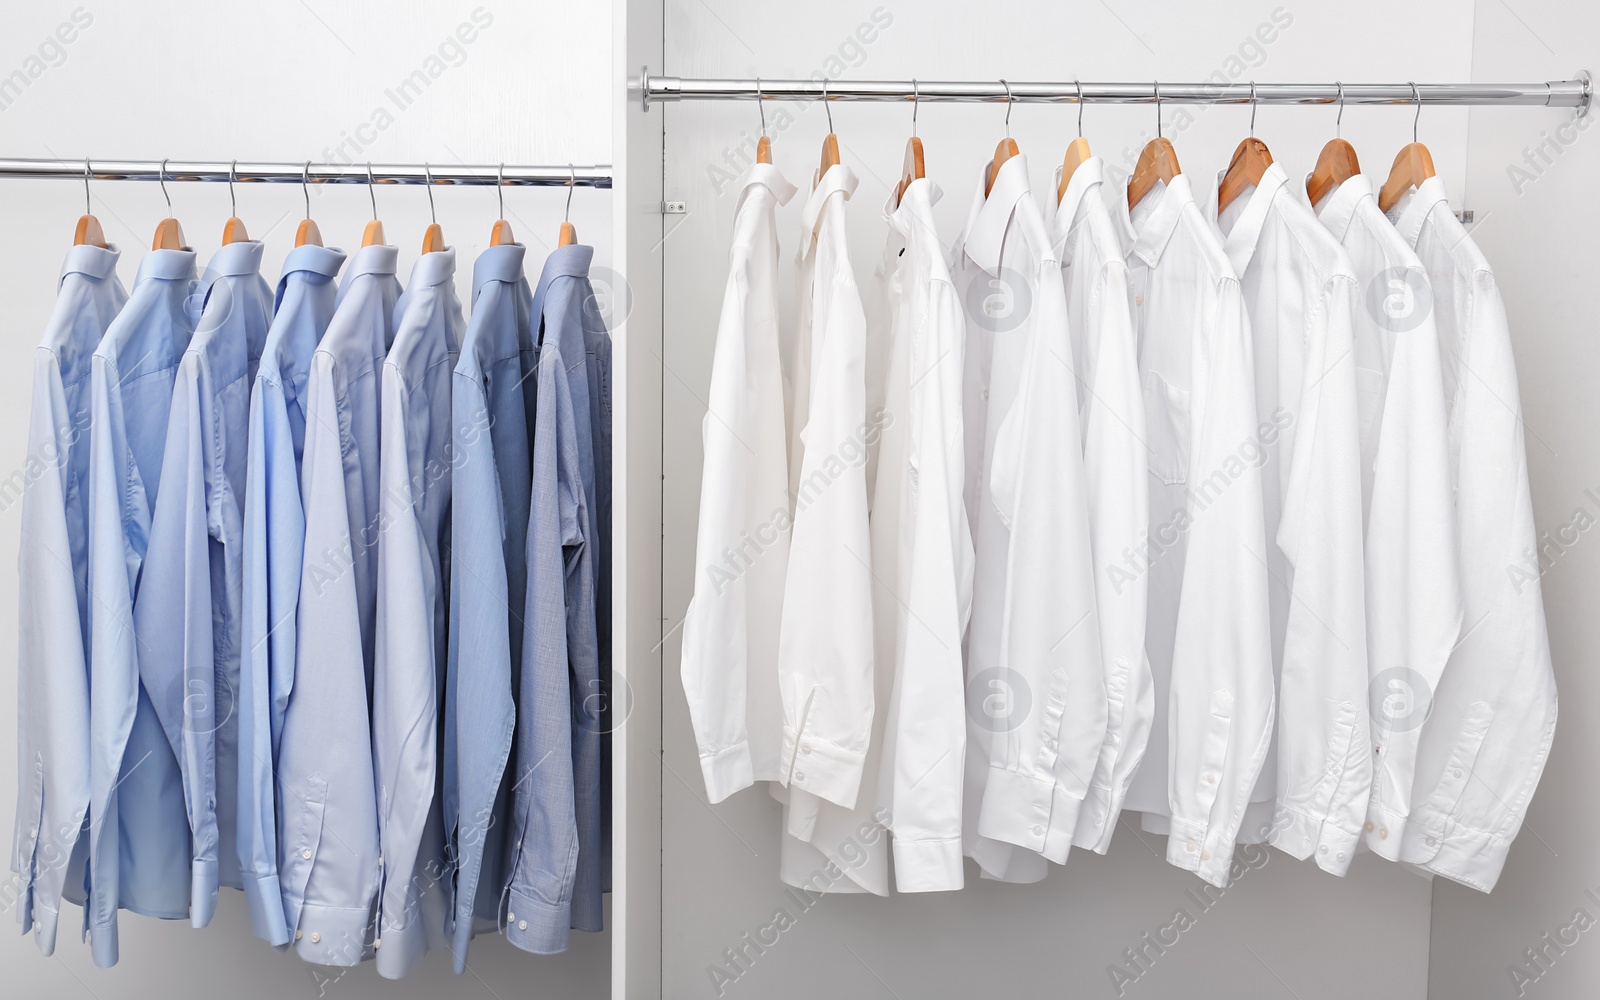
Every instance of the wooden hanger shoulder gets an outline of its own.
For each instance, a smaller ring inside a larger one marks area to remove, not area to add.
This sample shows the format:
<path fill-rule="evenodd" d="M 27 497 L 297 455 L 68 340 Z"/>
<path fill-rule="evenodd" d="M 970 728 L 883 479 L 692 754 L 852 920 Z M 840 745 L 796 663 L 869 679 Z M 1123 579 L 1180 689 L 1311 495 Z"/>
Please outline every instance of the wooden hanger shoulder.
<path fill-rule="evenodd" d="M 1341 138 L 1335 138 L 1325 145 L 1319 155 L 1311 175 L 1307 180 L 1307 194 L 1312 206 L 1318 205 L 1329 193 L 1351 177 L 1359 175 L 1360 169 L 1359 162 L 1352 145 Z"/>
<path fill-rule="evenodd" d="M 1146 144 L 1137 161 L 1128 188 L 1128 205 L 1130 210 L 1147 196 L 1157 182 L 1168 184 L 1182 173 L 1173 145 L 1165 137 L 1158 137 Z"/>
<path fill-rule="evenodd" d="M 1409 189 L 1419 186 L 1426 180 L 1436 175 L 1431 155 L 1426 146 L 1418 142 L 1412 142 L 1403 147 L 1397 155 L 1388 178 L 1380 190 L 1379 199 L 1379 209 L 1387 213 Z"/>
<path fill-rule="evenodd" d="M 1063 199 L 1071 179 L 1077 168 L 1091 156 L 1089 144 L 1084 137 L 1078 136 L 1069 145 L 1065 153 L 1060 177 L 1057 186 L 1056 196 L 1057 204 Z"/>

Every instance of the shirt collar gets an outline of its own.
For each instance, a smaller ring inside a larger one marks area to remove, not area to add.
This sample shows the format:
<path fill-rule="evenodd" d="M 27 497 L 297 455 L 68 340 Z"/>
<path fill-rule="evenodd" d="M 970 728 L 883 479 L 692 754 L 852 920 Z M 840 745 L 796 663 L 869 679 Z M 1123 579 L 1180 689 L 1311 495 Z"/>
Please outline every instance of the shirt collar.
<path fill-rule="evenodd" d="M 928 230 L 934 246 L 939 246 L 936 233 L 932 232 L 932 209 L 943 197 L 942 189 L 932 179 L 924 177 L 914 180 L 896 201 L 894 187 L 889 190 L 883 210 L 883 218 L 896 232 L 909 241 L 911 234 L 919 228 Z"/>
<path fill-rule="evenodd" d="M 149 279 L 173 280 L 194 278 L 196 254 L 191 248 L 153 250 L 142 258 L 136 278 L 136 283 Z"/>
<path fill-rule="evenodd" d="M 543 314 L 546 294 L 554 279 L 565 276 L 586 278 L 593 255 L 593 247 L 580 244 L 572 244 L 554 250 L 547 257 L 532 300 L 532 313 L 536 323 Z"/>
<path fill-rule="evenodd" d="M 998 274 L 1005 235 L 1017 203 L 1030 193 L 1026 157 L 1019 153 L 1011 157 L 1002 164 L 986 196 L 983 189 L 993 168 L 992 162 L 985 165 L 983 179 L 970 212 L 963 240 L 965 254 L 991 275 Z"/>
<path fill-rule="evenodd" d="M 341 248 L 319 246 L 312 244 L 306 244 L 292 249 L 286 257 L 282 270 L 284 276 L 297 271 L 313 272 L 331 278 L 336 277 L 348 257 Z"/>
<path fill-rule="evenodd" d="M 1389 216 L 1408 245 L 1415 249 L 1422 228 L 1436 205 L 1448 201 L 1442 179 L 1435 176 L 1427 179 L 1412 192 L 1408 192 L 1397 206 L 1391 209 Z"/>
<path fill-rule="evenodd" d="M 396 273 L 397 267 L 398 249 L 392 245 L 374 244 L 359 249 L 350 262 L 351 271 L 346 277 L 347 284 L 351 279 L 367 274 L 392 275 Z"/>
<path fill-rule="evenodd" d="M 490 247 L 484 250 L 475 261 L 473 272 L 473 293 L 475 298 L 482 286 L 490 282 L 515 283 L 523 279 L 526 247 L 518 242 Z"/>
<path fill-rule="evenodd" d="M 62 280 L 70 273 L 80 273 L 96 279 L 104 279 L 114 272 L 120 256 L 118 248 L 114 244 L 103 247 L 88 245 L 75 245 L 67 253 L 61 273 Z"/>
<path fill-rule="evenodd" d="M 1267 167 L 1240 214 L 1224 237 L 1224 248 L 1236 275 L 1243 275 L 1254 254 L 1268 214 L 1275 198 L 1287 181 L 1287 176 L 1280 164 L 1275 162 Z M 1218 199 L 1214 197 L 1208 200 L 1207 212 L 1214 221 L 1220 218 Z M 1225 175 L 1226 171 L 1218 173 L 1218 189 Z"/>
<path fill-rule="evenodd" d="M 780 206 L 787 204 L 797 192 L 796 186 L 789 182 L 773 164 L 757 162 L 750 167 L 741 183 L 741 190 L 736 212 L 752 189 L 757 186 L 764 187 L 771 191 Z"/>
<path fill-rule="evenodd" d="M 1361 203 L 1373 197 L 1372 180 L 1363 174 L 1356 174 L 1346 179 L 1324 198 L 1320 208 L 1313 206 L 1325 227 L 1342 243 Z"/>
<path fill-rule="evenodd" d="M 441 284 L 452 279 L 455 273 L 456 252 L 452 246 L 443 250 L 423 253 L 415 260 L 407 287 L 429 287 Z"/>
<path fill-rule="evenodd" d="M 1127 189 L 1132 174 L 1121 185 L 1121 193 L 1116 199 L 1113 214 L 1130 245 L 1129 255 L 1136 257 L 1152 267 L 1157 265 L 1179 222 L 1184 208 L 1195 203 L 1187 174 L 1177 174 L 1169 184 L 1159 184 L 1141 201 L 1141 205 L 1150 203 L 1152 198 L 1156 199 L 1140 226 L 1135 227 L 1132 222 L 1132 209 L 1127 202 Z"/>
<path fill-rule="evenodd" d="M 1074 172 L 1053 216 L 1051 236 L 1053 244 L 1063 263 L 1070 263 L 1071 248 L 1069 236 L 1076 227 L 1085 198 L 1092 196 L 1104 179 L 1104 162 L 1096 155 L 1080 163 Z M 1054 174 L 1058 186 L 1061 172 L 1059 166 Z"/>
<path fill-rule="evenodd" d="M 807 231 L 814 237 L 826 204 L 835 194 L 842 194 L 846 201 L 853 195 L 858 185 L 858 180 L 852 171 L 842 163 L 832 165 L 820 178 L 814 178 L 813 188 L 803 209 L 803 218 Z M 808 240 L 802 253 L 803 257 L 809 254 L 815 243 L 814 239 Z"/>
<path fill-rule="evenodd" d="M 258 275 L 264 246 L 260 241 L 239 241 L 222 245 L 211 258 L 195 292 L 202 304 L 215 282 L 225 277 Z"/>

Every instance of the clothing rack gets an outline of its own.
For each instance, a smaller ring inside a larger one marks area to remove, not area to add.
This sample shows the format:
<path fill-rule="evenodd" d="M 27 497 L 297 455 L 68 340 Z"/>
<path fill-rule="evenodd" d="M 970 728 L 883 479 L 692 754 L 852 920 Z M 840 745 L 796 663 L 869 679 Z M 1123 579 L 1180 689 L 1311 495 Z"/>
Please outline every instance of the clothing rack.
<path fill-rule="evenodd" d="M 1149 82 L 1145 83 L 964 81 L 960 82 L 924 80 L 879 81 L 772 79 L 716 79 L 642 75 L 642 87 L 635 81 L 647 110 L 652 101 L 822 100 L 852 102 L 891 102 L 968 103 L 1233 104 L 1314 105 L 1348 104 L 1569 107 L 1584 117 L 1591 103 L 1593 84 L 1591 73 L 1581 70 L 1573 79 L 1527 84 L 1387 84 L 1181 83 Z"/>
<path fill-rule="evenodd" d="M 611 165 L 480 165 L 378 164 L 292 163 L 245 161 L 128 160 L 0 158 L 0 178 L 41 178 L 109 180 L 298 183 L 328 184 L 487 185 L 554 187 L 578 186 L 605 189 L 613 187 Z"/>

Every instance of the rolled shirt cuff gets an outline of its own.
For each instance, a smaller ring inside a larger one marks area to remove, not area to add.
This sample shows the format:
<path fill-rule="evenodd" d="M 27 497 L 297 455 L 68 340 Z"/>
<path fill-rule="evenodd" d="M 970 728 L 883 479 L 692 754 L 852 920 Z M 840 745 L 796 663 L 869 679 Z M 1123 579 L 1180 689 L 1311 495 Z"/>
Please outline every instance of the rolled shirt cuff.
<path fill-rule="evenodd" d="M 190 907 L 191 925 L 195 928 L 204 928 L 209 924 L 216 911 L 218 895 L 218 862 L 214 859 L 209 860 L 195 859 L 192 863 L 191 886 L 191 903 Z"/>
<path fill-rule="evenodd" d="M 571 903 L 548 903 L 515 889 L 510 889 L 507 894 L 506 937 L 517 948 L 534 954 L 553 954 L 566 951 L 571 921 Z"/>
<path fill-rule="evenodd" d="M 1357 833 L 1339 829 L 1330 822 L 1313 817 L 1287 806 L 1279 805 L 1275 814 L 1273 827 L 1268 840 L 1273 846 L 1299 860 L 1314 856 L 1319 867 L 1325 871 L 1341 877 L 1347 873 L 1357 849 L 1360 838 Z"/>
<path fill-rule="evenodd" d="M 1231 863 L 1234 845 L 1231 838 L 1222 838 L 1208 833 L 1205 824 L 1172 817 L 1170 827 L 1167 855 L 1168 862 L 1180 868 L 1194 872 L 1205 881 L 1219 888 L 1225 888 L 1229 885 Z"/>
<path fill-rule="evenodd" d="M 786 725 L 783 736 L 783 760 L 789 762 L 781 782 L 811 793 L 847 809 L 854 809 L 865 762 L 865 751 L 854 751 L 806 733 L 797 733 Z"/>
<path fill-rule="evenodd" d="M 710 803 L 714 804 L 722 801 L 734 793 L 752 784 L 754 780 L 752 759 L 748 742 L 742 742 L 719 751 L 701 755 L 700 762 Z"/>
<path fill-rule="evenodd" d="M 299 922 L 294 935 L 295 950 L 302 959 L 313 964 L 348 967 L 359 964 L 367 951 L 367 934 L 371 919 L 371 910 L 367 907 L 336 907 L 306 902 L 301 909 Z"/>
<path fill-rule="evenodd" d="M 276 873 L 264 875 L 243 875 L 242 885 L 249 909 L 253 931 L 257 937 L 275 946 L 288 944 L 289 938 L 279 879 Z"/>
<path fill-rule="evenodd" d="M 944 840 L 910 841 L 897 838 L 892 841 L 896 889 L 901 892 L 924 892 L 960 890 L 965 882 L 960 837 Z"/>

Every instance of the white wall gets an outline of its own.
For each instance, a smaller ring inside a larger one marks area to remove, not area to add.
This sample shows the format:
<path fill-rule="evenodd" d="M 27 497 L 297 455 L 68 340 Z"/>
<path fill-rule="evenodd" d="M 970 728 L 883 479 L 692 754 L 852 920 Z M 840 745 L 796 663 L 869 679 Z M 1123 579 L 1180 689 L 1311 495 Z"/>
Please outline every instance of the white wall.
<path fill-rule="evenodd" d="M 0 89 L 0 153 L 6 156 L 298 160 L 461 163 L 609 163 L 613 69 L 608 5 L 464 0 L 265 3 L 237 0 L 80 3 L 89 23 L 60 53 L 48 46 L 36 67 L 28 61 L 80 4 L 69 0 L 44 0 L 0 8 L 0 81 L 14 70 L 42 69 L 20 93 Z M 121 920 L 122 962 L 112 970 L 96 970 L 72 931 L 79 911 L 67 908 L 55 960 L 40 959 L 31 938 L 0 934 L 0 994 L 92 998 L 228 995 L 242 1000 L 291 996 L 507 998 L 537 992 L 566 997 L 607 995 L 610 935 L 573 934 L 571 952 L 554 958 L 527 955 L 492 936 L 473 943 L 468 974 L 453 976 L 447 954 L 432 954 L 406 981 L 383 982 L 372 967 L 318 971 L 253 939 L 242 896 L 227 890 L 212 926 L 202 931 L 124 913 Z M 83 187 L 74 181 L 0 181 L 0 218 L 11 237 L 0 241 L 0 326 L 9 362 L 0 367 L 0 479 L 24 462 L 32 351 L 50 309 L 60 262 L 83 204 Z M 168 213 L 156 184 L 106 182 L 93 185 L 94 208 L 110 240 L 124 247 L 119 275 L 130 284 L 157 221 Z M 253 236 L 266 242 L 264 273 L 275 279 L 304 208 L 296 185 L 238 185 L 238 211 Z M 435 191 L 438 219 L 458 255 L 458 291 L 467 302 L 472 260 L 485 245 L 497 211 L 493 188 L 440 188 Z M 535 277 L 555 237 L 566 195 L 562 190 L 506 189 L 505 207 Z M 203 263 L 216 248 L 229 207 L 225 184 L 169 184 L 175 213 Z M 427 196 L 420 187 L 379 186 L 376 199 L 390 239 L 401 247 L 401 276 L 408 274 L 428 219 Z M 312 209 L 327 243 L 355 248 L 371 208 L 364 187 L 340 186 L 312 190 Z M 597 245 L 597 265 L 610 262 L 610 193 L 579 188 L 571 204 L 580 239 Z M 19 507 L 0 509 L 0 565 L 15 565 Z M 15 718 L 15 657 L 0 654 L 0 720 Z M 15 740 L 0 740 L 0 802 L 15 802 Z M 410 100 L 389 97 L 416 70 L 438 74 Z M 0 612 L 0 650 L 16 649 L 15 612 Z M 0 572 L 0 608 L 16 608 L 16 575 Z"/>
<path fill-rule="evenodd" d="M 1577 528 L 1600 517 L 1600 452 L 1595 433 L 1600 407 L 1594 374 L 1600 366 L 1595 273 L 1600 254 L 1600 201 L 1594 190 L 1600 167 L 1600 115 L 1592 111 L 1580 132 L 1569 110 L 1474 109 L 1472 113 L 1467 199 L 1479 218 L 1471 233 L 1492 264 L 1510 317 L 1519 376 L 1532 495 L 1541 548 L 1542 583 L 1561 714 L 1549 762 L 1499 884 L 1489 897 L 1441 880 L 1434 887 L 1430 998 L 1537 996 L 1546 1000 L 1589 1000 L 1600 993 L 1600 864 L 1595 849 L 1600 810 L 1594 764 L 1600 757 L 1600 684 L 1596 672 L 1600 625 L 1596 607 L 1600 552 L 1594 532 Z M 1475 80 L 1563 78 L 1578 69 L 1600 70 L 1600 11 L 1594 4 L 1487 0 L 1478 3 L 1473 48 Z M 1541 155 L 1523 156 L 1550 137 L 1558 137 Z"/>
<path fill-rule="evenodd" d="M 700 432 L 738 171 L 723 158 L 759 133 L 754 105 L 664 105 L 667 152 L 664 198 L 687 201 L 687 217 L 667 217 L 664 262 L 665 529 L 663 854 L 664 995 L 674 997 L 716 996 L 708 971 L 784 906 L 798 920 L 727 989 L 725 995 L 770 998 L 831 996 L 961 997 L 983 995 L 1116 996 L 1107 968 L 1185 907 L 1198 921 L 1125 994 L 1148 997 L 1422 998 L 1427 987 L 1430 888 L 1420 878 L 1368 856 L 1341 881 L 1274 851 L 1205 913 L 1184 893 L 1200 881 L 1164 863 L 1164 839 L 1123 829 L 1105 859 L 1078 852 L 1042 884 L 1020 887 L 981 882 L 969 865 L 967 889 L 958 894 L 827 898 L 802 916 L 777 877 L 778 807 L 759 791 L 748 790 L 715 807 L 706 803 L 678 673 L 679 625 L 690 595 L 701 457 Z M 1275 0 L 1196 5 L 1167 0 L 1145 4 L 860 0 L 819 0 L 796 9 L 723 0 L 680 0 L 667 5 L 665 73 L 682 76 L 809 77 L 814 71 L 858 79 L 1204 79 L 1217 70 L 1238 81 L 1458 81 L 1470 78 L 1473 6 L 1460 0 L 1401 5 L 1366 0 L 1333 6 Z M 908 105 L 837 104 L 832 122 L 861 185 L 848 210 L 857 278 L 868 279 L 885 240 L 880 208 L 898 172 L 911 119 Z M 1004 108 L 996 106 L 924 105 L 918 118 L 930 175 L 946 192 L 935 213 L 946 243 L 957 237 L 981 169 L 1002 134 Z M 1247 129 L 1247 107 L 1169 108 L 1165 130 L 1187 171 L 1198 179 L 1222 168 Z M 1293 176 L 1303 176 L 1334 129 L 1333 109 L 1263 107 L 1255 129 Z M 1075 108 L 1021 104 L 1012 113 L 1010 130 L 1029 159 L 1034 191 L 1043 193 L 1075 127 Z M 826 126 L 820 106 L 770 103 L 775 162 L 796 184 L 807 185 Z M 1343 133 L 1380 175 L 1412 131 L 1411 109 L 1354 107 L 1344 115 Z M 1084 134 L 1112 164 L 1130 163 L 1155 129 L 1151 107 L 1088 107 Z M 1459 191 L 1466 171 L 1466 111 L 1427 111 L 1421 130 L 1448 185 Z M 795 251 L 802 197 L 779 212 L 786 259 Z M 1256 33 L 1280 5 L 1292 23 L 1263 44 Z M 857 36 L 879 5 L 892 23 Z"/>

